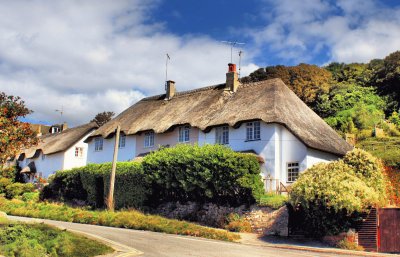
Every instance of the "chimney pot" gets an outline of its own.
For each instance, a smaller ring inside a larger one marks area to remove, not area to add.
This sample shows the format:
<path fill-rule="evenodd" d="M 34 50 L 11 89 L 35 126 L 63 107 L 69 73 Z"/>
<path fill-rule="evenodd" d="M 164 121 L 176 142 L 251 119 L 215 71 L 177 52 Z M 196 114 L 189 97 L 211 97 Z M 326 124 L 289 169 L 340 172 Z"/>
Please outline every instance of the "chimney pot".
<path fill-rule="evenodd" d="M 164 99 L 168 100 L 172 99 L 176 92 L 175 82 L 171 80 L 168 80 L 166 83 L 166 98 Z"/>
<path fill-rule="evenodd" d="M 236 72 L 236 64 L 230 63 L 228 65 L 228 72 Z"/>

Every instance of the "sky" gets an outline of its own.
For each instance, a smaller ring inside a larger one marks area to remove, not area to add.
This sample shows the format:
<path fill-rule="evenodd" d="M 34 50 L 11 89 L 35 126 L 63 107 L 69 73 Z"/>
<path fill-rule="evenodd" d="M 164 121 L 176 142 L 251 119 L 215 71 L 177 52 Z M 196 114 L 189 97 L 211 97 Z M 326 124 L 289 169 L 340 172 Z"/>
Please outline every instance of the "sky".
<path fill-rule="evenodd" d="M 325 0 L 223 0 L 205 1 L 183 0 L 43 0 L 0 0 L 0 90 L 9 95 L 20 96 L 33 112 L 25 120 L 36 123 L 52 124 L 66 121 L 71 127 L 88 122 L 98 113 L 104 111 L 113 111 L 118 114 L 142 98 L 147 96 L 164 93 L 164 85 L 166 77 L 166 53 L 171 57 L 168 63 L 168 79 L 174 80 L 179 91 L 217 84 L 224 82 L 228 64 L 231 60 L 231 46 L 220 41 L 241 42 L 233 49 L 232 62 L 239 63 L 238 51 L 243 51 L 241 62 L 241 75 L 245 76 L 258 68 L 273 65 L 296 65 L 300 63 L 308 63 L 322 66 L 332 62 L 367 62 L 372 59 L 383 58 L 389 54 L 400 49 L 400 1 L 350 0 L 329 1 Z"/>

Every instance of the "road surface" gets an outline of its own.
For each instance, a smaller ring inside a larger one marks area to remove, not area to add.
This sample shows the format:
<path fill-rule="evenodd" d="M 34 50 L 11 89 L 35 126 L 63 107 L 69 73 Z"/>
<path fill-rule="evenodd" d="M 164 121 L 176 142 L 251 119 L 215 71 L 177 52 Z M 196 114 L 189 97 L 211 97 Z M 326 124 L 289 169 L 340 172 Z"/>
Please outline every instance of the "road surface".
<path fill-rule="evenodd" d="M 36 219 L 21 217 L 9 216 L 10 219 L 28 222 L 37 221 L 74 231 L 83 233 L 112 244 L 119 252 L 118 256 L 124 257 L 131 256 L 158 257 L 248 257 L 307 257 L 311 256 L 316 257 L 340 256 L 344 257 L 352 255 L 343 255 L 327 253 L 320 253 L 300 250 L 282 249 L 269 246 L 257 246 L 197 238 L 145 231 L 89 225 L 47 220 Z"/>

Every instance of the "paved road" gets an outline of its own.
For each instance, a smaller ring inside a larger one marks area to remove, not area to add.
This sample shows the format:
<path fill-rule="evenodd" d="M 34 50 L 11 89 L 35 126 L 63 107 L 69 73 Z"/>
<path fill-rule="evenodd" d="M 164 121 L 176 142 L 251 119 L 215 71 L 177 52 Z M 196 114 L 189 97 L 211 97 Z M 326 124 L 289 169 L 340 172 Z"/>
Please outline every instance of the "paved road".
<path fill-rule="evenodd" d="M 248 256 L 255 257 L 304 257 L 313 256 L 317 257 L 340 256 L 351 256 L 349 255 L 343 255 L 294 250 L 283 249 L 267 246 L 256 246 L 196 238 L 144 231 L 80 224 L 47 220 L 40 220 L 47 224 L 53 225 L 70 230 L 86 233 L 98 238 L 103 239 L 111 243 L 121 252 L 119 256 L 170 257 L 244 257 Z M 9 216 L 10 219 L 22 221 L 30 221 L 39 220 L 29 218 Z"/>

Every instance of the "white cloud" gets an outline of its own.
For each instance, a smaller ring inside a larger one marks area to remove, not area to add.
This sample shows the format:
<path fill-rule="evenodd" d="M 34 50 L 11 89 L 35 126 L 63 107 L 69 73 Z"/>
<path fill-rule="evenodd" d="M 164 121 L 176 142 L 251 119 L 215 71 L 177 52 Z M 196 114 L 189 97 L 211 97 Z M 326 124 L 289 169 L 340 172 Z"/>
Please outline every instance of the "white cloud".
<path fill-rule="evenodd" d="M 169 53 L 171 57 L 168 74 L 169 78 L 176 81 L 178 90 L 184 90 L 223 82 L 230 57 L 230 48 L 206 36 L 188 36 L 180 37 L 165 31 L 162 23 L 152 23 L 148 14 L 159 1 L 122 0 L 118 1 L 63 1 L 27 0 L 25 1 L 3 1 L 0 6 L 0 90 L 10 94 L 21 96 L 34 112 L 29 118 L 41 121 L 60 122 L 60 116 L 54 110 L 64 106 L 64 119 L 73 125 L 88 122 L 97 112 L 112 111 L 118 113 L 146 95 L 163 93 L 165 76 L 165 54 Z M 250 72 L 254 66 L 249 55 L 243 61 L 243 71 Z"/>
<path fill-rule="evenodd" d="M 375 58 L 383 58 L 390 53 L 399 49 L 400 41 L 400 9 L 393 7 L 389 8 L 373 0 L 357 0 L 353 1 L 343 0 L 335 1 L 313 0 L 299 1 L 283 0 L 279 1 L 265 0 L 268 10 L 263 10 L 269 14 L 265 15 L 266 25 L 260 29 L 251 29 L 249 33 L 254 39 L 258 46 L 265 46 L 265 44 L 283 60 L 295 62 L 305 62 L 313 60 L 317 54 L 326 54 L 331 61 L 348 62 L 366 62 Z"/>

